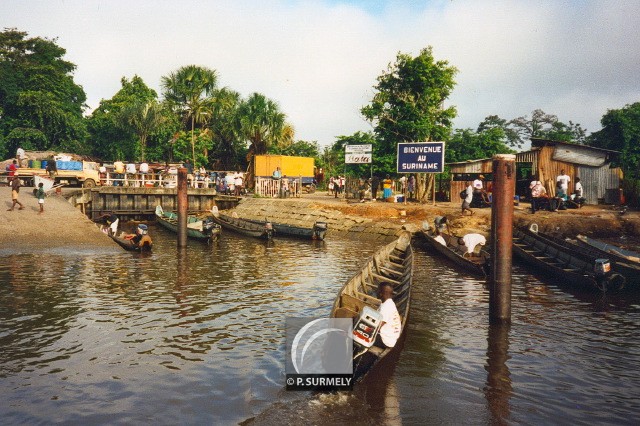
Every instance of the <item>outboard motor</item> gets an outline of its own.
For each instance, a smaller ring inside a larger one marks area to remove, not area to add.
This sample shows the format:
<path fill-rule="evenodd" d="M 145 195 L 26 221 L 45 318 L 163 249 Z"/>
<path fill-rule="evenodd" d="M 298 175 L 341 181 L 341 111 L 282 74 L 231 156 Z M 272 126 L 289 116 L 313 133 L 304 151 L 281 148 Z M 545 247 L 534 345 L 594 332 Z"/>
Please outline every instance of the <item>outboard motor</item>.
<path fill-rule="evenodd" d="M 215 226 L 215 222 L 210 218 L 208 217 L 203 220 L 202 227 L 204 232 L 210 232 Z"/>
<path fill-rule="evenodd" d="M 272 223 L 267 221 L 264 226 L 266 235 L 268 239 L 271 239 L 273 235 L 274 231 L 273 228 Z"/>
<path fill-rule="evenodd" d="M 608 259 L 601 258 L 595 260 L 594 267 L 594 272 L 596 280 L 602 291 L 605 292 L 609 289 L 617 291 L 621 290 L 624 286 L 627 280 L 622 275 L 612 272 L 610 260 Z"/>
<path fill-rule="evenodd" d="M 326 233 L 327 229 L 327 223 L 325 222 L 316 222 L 314 223 L 313 234 L 313 239 L 323 239 L 324 233 Z"/>
<path fill-rule="evenodd" d="M 147 235 L 148 233 L 148 226 L 145 224 L 139 224 L 136 230 L 136 232 L 140 235 Z"/>
<path fill-rule="evenodd" d="M 367 306 L 365 306 L 362 311 L 355 324 L 353 330 L 353 341 L 365 348 L 370 348 L 373 344 L 383 321 L 381 313 Z"/>

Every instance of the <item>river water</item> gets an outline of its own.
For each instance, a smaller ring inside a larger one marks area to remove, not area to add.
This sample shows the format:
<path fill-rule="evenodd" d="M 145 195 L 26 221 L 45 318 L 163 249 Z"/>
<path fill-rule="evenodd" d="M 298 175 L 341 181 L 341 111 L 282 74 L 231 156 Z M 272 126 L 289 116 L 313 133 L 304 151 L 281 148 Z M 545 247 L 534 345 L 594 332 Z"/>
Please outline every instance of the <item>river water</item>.
<path fill-rule="evenodd" d="M 549 281 L 541 281 L 515 265 L 511 326 L 495 327 L 488 326 L 488 291 L 484 282 L 459 272 L 445 261 L 416 246 L 416 267 L 407 339 L 394 359 L 388 359 L 351 393 L 318 395 L 284 391 L 284 323 L 287 316 L 327 316 L 336 292 L 376 248 L 374 243 L 330 237 L 324 243 L 280 239 L 271 244 L 226 234 L 213 246 L 190 242 L 185 254 L 176 254 L 174 235 L 152 226 L 155 246 L 152 254 L 69 251 L 45 251 L 37 255 L 4 254 L 0 270 L 0 414 L 2 424 L 32 424 L 61 422 L 69 424 L 337 424 L 531 424 L 558 423 L 587 424 L 634 424 L 640 413 L 640 302 L 632 297 L 618 298 L 572 292 Z"/>

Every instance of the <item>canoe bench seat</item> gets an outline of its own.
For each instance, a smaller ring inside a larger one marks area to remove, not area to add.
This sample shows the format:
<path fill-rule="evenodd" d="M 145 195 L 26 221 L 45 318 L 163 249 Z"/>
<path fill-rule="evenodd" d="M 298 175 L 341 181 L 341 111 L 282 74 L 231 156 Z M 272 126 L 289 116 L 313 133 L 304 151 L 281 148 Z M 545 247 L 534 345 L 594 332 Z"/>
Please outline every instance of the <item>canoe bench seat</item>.
<path fill-rule="evenodd" d="M 376 305 L 375 301 L 379 305 L 380 301 L 376 299 L 368 301 L 370 303 L 366 303 L 362 300 L 358 298 L 348 294 L 342 294 L 340 297 L 341 301 L 340 306 L 341 307 L 336 310 L 335 315 L 337 317 L 354 317 L 359 316 L 365 306 L 369 305 Z M 374 299 L 369 296 L 369 298 Z"/>

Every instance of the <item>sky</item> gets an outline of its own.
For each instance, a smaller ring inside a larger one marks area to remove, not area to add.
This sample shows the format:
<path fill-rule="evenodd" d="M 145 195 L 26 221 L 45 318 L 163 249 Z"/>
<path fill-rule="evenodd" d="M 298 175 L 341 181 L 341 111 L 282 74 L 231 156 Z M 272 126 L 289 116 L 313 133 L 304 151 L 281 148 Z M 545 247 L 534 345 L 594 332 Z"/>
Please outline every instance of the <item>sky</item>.
<path fill-rule="evenodd" d="M 640 2 L 635 0 L 541 0 L 537 1 L 465 0 L 260 0 L 170 0 L 5 0 L 0 3 L 0 27 L 26 31 L 30 37 L 57 39 L 56 43 L 67 51 L 65 59 L 78 65 L 73 79 L 87 92 L 88 113 L 119 90 L 121 78 L 139 76 L 161 95 L 161 78 L 185 65 L 198 65 L 217 70 L 220 85 L 240 92 L 245 98 L 256 91 L 277 102 L 296 132 L 296 140 L 316 141 L 322 146 L 331 145 L 337 136 L 372 130 L 372 125 L 361 117 L 360 109 L 372 100 L 376 80 L 395 59 L 399 52 L 417 56 L 422 48 L 432 46 L 435 60 L 445 60 L 458 69 L 455 89 L 446 104 L 458 108 L 454 128 L 476 128 L 485 117 L 495 114 L 506 120 L 527 115 L 537 108 L 557 116 L 560 121 L 578 123 L 590 133 L 599 130 L 603 114 L 640 100 Z"/>

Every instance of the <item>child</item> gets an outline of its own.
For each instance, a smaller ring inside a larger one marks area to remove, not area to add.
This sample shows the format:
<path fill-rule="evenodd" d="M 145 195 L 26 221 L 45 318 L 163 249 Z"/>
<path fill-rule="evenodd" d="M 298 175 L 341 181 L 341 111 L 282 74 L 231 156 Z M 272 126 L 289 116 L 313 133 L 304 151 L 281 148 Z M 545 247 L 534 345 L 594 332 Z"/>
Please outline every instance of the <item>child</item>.
<path fill-rule="evenodd" d="M 38 198 L 38 201 L 40 208 L 39 214 L 42 214 L 44 211 L 44 204 L 45 192 L 43 188 L 43 184 L 41 181 L 38 185 L 38 189 L 36 193 L 36 197 Z"/>

